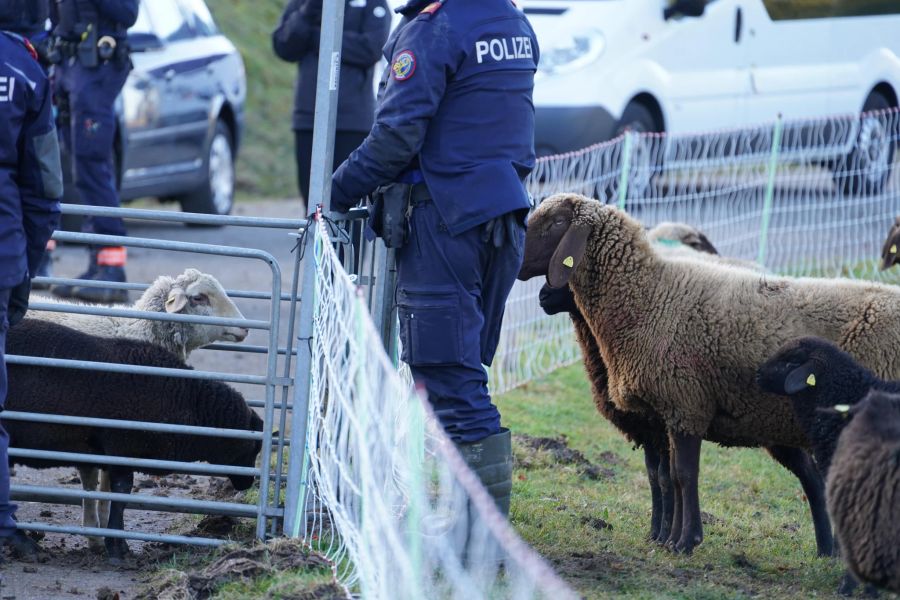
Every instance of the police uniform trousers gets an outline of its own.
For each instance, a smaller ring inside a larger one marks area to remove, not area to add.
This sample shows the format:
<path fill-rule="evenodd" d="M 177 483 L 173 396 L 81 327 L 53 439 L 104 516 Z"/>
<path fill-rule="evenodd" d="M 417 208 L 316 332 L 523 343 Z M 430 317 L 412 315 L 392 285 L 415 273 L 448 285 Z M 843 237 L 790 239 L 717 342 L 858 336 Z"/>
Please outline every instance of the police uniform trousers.
<path fill-rule="evenodd" d="M 425 386 L 431 404 L 444 429 L 455 443 L 475 442 L 500 431 L 500 415 L 489 394 L 486 365 L 490 365 L 497 347 L 506 300 L 521 266 L 524 248 L 524 227 L 519 227 L 513 244 L 508 240 L 499 248 L 482 240 L 483 226 L 477 226 L 456 236 L 451 236 L 432 200 L 413 201 L 409 242 L 397 251 L 398 284 L 397 297 L 403 360 L 410 365 L 414 378 Z"/>
<path fill-rule="evenodd" d="M 15 530 L 15 521 L 13 517 L 17 506 L 10 503 L 10 478 L 8 454 L 9 437 L 0 420 L 0 537 L 9 537 Z M 5 363 L 5 355 L 6 335 L 8 327 L 7 315 L 11 289 L 3 287 L 0 291 L 0 410 L 5 405 L 7 390 L 7 373 Z"/>
<path fill-rule="evenodd" d="M 70 126 L 62 131 L 65 146 L 69 151 L 73 159 L 75 184 L 82 204 L 107 207 L 119 207 L 119 201 L 114 170 L 113 149 L 116 121 L 114 105 L 130 71 L 130 64 L 113 61 L 103 62 L 95 68 L 86 68 L 76 60 L 65 61 L 57 67 L 57 91 L 69 94 Z M 108 217 L 85 217 L 82 228 L 84 232 L 111 235 L 126 235 L 123 219 Z"/>

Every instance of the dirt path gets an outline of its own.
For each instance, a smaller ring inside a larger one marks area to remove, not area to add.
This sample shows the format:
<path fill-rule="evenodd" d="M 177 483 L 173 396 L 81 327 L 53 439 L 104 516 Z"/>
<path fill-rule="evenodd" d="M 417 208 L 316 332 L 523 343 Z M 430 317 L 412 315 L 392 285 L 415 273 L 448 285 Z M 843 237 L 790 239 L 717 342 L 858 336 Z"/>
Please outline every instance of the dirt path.
<path fill-rule="evenodd" d="M 40 543 L 47 553 L 38 564 L 8 559 L 0 568 L 0 600 L 38 600 L 64 598 L 113 598 L 116 592 L 121 599 L 133 598 L 141 579 L 158 564 L 161 554 L 158 545 L 129 540 L 129 545 L 134 555 L 121 567 L 110 566 L 105 558 L 90 553 L 83 537 L 48 534 Z M 272 273 L 262 262 L 199 254 L 129 249 L 128 277 L 130 281 L 149 282 L 161 274 L 176 275 L 189 266 L 214 274 L 226 288 L 265 291 L 271 289 Z M 271 253 L 281 265 L 283 279 L 281 288 L 287 292 L 291 280 L 293 261 L 291 250 L 296 240 L 288 231 L 241 228 L 189 228 L 178 225 L 128 222 L 129 234 L 134 236 L 258 248 Z M 241 500 L 221 485 L 224 479 L 198 476 L 177 475 L 156 479 L 136 474 L 134 490 L 155 495 L 234 501 Z M 195 368 L 234 373 L 265 374 L 265 355 L 199 350 L 188 360 Z M 195 529 L 201 516 L 127 509 L 125 529 L 162 533 L 186 533 Z M 18 514 L 19 521 L 79 525 L 81 520 L 81 507 L 72 505 L 52 505 L 22 502 Z M 70 468 L 38 470 L 18 467 L 12 483 L 81 489 L 76 470 Z M 272 217 L 297 217 L 299 210 L 295 200 L 250 202 L 238 205 L 236 214 Z M 60 246 L 55 255 L 54 271 L 57 276 L 75 276 L 84 268 L 86 252 L 79 246 Z M 246 318 L 265 320 L 269 318 L 268 302 L 243 300 L 237 302 Z M 261 386 L 236 385 L 248 399 L 264 399 Z M 264 346 L 268 340 L 264 331 L 253 331 L 245 343 Z M 282 309 L 281 318 L 287 319 L 287 311 Z"/>

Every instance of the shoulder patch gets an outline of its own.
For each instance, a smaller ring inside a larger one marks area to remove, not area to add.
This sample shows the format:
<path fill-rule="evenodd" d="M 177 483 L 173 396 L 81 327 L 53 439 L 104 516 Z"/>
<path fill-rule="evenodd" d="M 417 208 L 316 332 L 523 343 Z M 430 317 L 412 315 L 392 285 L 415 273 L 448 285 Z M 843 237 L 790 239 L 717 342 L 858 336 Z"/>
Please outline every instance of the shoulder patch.
<path fill-rule="evenodd" d="M 412 77 L 414 73 L 416 65 L 415 56 L 411 50 L 403 50 L 397 54 L 392 63 L 391 67 L 392 77 L 398 81 L 404 81 Z"/>
<path fill-rule="evenodd" d="M 427 14 L 432 15 L 439 10 L 442 6 L 442 2 L 436 1 L 428 5 L 419 12 L 419 14 Z"/>

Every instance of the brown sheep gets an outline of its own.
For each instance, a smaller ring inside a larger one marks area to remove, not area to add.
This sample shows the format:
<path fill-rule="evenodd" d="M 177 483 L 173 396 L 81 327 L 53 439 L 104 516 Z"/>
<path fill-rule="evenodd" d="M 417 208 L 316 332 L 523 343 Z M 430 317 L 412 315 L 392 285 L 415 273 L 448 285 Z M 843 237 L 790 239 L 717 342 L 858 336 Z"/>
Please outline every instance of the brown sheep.
<path fill-rule="evenodd" d="M 834 341 L 882 377 L 900 376 L 900 355 L 890 350 L 900 345 L 900 290 L 890 286 L 846 280 L 822 280 L 770 277 L 753 271 L 698 261 L 666 261 L 653 252 L 640 224 L 623 212 L 579 195 L 559 194 L 545 201 L 530 218 L 521 280 L 545 274 L 551 287 L 571 286 L 579 309 L 585 316 L 608 369 L 610 398 L 621 410 L 643 412 L 651 410 L 665 422 L 670 441 L 677 507 L 670 541 L 676 551 L 689 552 L 703 540 L 697 484 L 702 438 L 728 445 L 809 449 L 810 442 L 795 420 L 790 406 L 777 396 L 762 393 L 755 381 L 756 368 L 790 338 L 814 334 Z M 814 519 L 820 551 L 831 550 L 830 527 Z"/>

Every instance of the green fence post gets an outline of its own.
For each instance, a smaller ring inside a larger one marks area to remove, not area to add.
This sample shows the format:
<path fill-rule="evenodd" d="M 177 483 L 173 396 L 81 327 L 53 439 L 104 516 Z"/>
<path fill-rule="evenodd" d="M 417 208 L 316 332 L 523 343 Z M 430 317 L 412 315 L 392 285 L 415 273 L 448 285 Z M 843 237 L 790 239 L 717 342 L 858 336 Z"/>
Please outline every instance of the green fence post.
<path fill-rule="evenodd" d="M 783 121 L 779 113 L 774 126 L 772 146 L 769 159 L 768 170 L 768 176 L 764 199 L 758 256 L 757 261 L 761 266 L 765 266 L 765 258 L 767 246 L 768 231 L 770 222 L 773 202 L 775 181 L 781 145 L 783 129 Z"/>
<path fill-rule="evenodd" d="M 620 173 L 618 192 L 618 209 L 625 210 L 626 201 L 628 189 L 628 183 L 633 142 L 634 133 L 630 130 L 627 130 L 624 135 L 622 154 L 622 161 Z"/>

